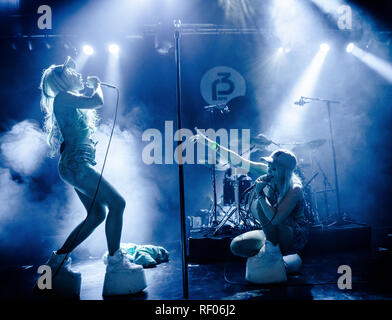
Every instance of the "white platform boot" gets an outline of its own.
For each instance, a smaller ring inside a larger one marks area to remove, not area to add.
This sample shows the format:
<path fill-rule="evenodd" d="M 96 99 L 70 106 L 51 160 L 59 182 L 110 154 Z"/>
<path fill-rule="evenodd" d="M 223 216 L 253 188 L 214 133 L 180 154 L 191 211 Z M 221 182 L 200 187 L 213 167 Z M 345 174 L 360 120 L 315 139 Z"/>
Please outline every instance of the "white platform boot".
<path fill-rule="evenodd" d="M 81 275 L 79 272 L 75 272 L 71 270 L 71 258 L 69 257 L 65 260 L 59 271 L 57 272 L 66 255 L 67 254 L 57 254 L 53 251 L 51 256 L 45 264 L 51 267 L 52 277 L 52 289 L 42 289 L 44 290 L 48 290 L 46 293 L 68 297 L 72 297 L 76 298 L 80 296 L 81 284 Z"/>
<path fill-rule="evenodd" d="M 302 264 L 302 260 L 298 254 L 293 254 L 289 255 L 283 256 L 284 263 L 288 274 L 297 273 L 301 268 Z"/>
<path fill-rule="evenodd" d="M 107 264 L 102 296 L 125 295 L 138 293 L 147 287 L 143 266 L 139 265 L 130 262 L 125 253 L 119 248 L 112 256 L 108 255 L 105 263 Z"/>
<path fill-rule="evenodd" d="M 274 246 L 271 242 L 267 240 L 257 255 L 254 256 L 247 259 L 246 270 L 246 280 L 253 283 L 261 284 L 278 283 L 287 281 L 287 276 L 283 258 L 280 250 L 279 245 Z"/>

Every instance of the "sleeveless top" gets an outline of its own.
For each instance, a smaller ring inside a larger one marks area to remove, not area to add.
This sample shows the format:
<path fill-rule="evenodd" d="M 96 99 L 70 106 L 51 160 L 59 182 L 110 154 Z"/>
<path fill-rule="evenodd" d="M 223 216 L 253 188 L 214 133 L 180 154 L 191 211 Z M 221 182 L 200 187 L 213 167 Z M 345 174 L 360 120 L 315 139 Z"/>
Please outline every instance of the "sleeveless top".
<path fill-rule="evenodd" d="M 89 125 L 89 117 L 88 113 L 90 109 L 79 109 L 77 108 L 64 106 L 60 107 L 54 101 L 53 106 L 53 110 L 58 126 L 63 138 L 64 142 L 68 145 L 77 145 L 83 143 L 90 143 L 91 139 L 91 136 L 94 132 L 94 127 Z"/>
<path fill-rule="evenodd" d="M 302 226 L 306 224 L 306 221 L 304 211 L 304 200 L 302 197 L 296 204 L 292 211 L 285 220 L 279 224 L 290 226 L 294 228 L 298 224 Z M 256 196 L 256 190 L 254 189 L 251 193 L 249 197 L 249 210 L 256 213 L 263 212 L 263 210 Z M 271 196 L 267 196 L 268 200 L 273 207 L 276 204 L 277 200 L 272 196 L 272 192 L 270 190 L 266 193 Z M 264 225 L 263 221 L 261 221 L 261 224 Z"/>
<path fill-rule="evenodd" d="M 268 240 L 275 244 L 279 243 L 283 255 L 297 253 L 304 247 L 308 240 L 309 230 L 305 217 L 304 210 L 305 203 L 303 198 L 299 199 L 292 211 L 285 220 L 276 225 L 272 225 L 264 213 L 260 204 L 256 197 L 256 191 L 253 190 L 249 197 L 249 211 L 256 213 L 258 215 L 252 214 L 257 217 Z M 276 199 L 267 196 L 270 204 L 274 206 Z M 271 191 L 267 193 L 271 195 Z"/>

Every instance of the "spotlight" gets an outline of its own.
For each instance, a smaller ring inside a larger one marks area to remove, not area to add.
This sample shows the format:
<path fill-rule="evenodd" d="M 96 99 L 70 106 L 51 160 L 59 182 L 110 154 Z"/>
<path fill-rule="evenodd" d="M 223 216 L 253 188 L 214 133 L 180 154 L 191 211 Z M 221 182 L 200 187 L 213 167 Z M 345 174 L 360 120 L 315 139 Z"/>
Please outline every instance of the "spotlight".
<path fill-rule="evenodd" d="M 324 43 L 323 42 L 320 46 L 320 50 L 323 52 L 328 52 L 330 50 L 330 46 L 328 44 Z"/>
<path fill-rule="evenodd" d="M 110 44 L 108 48 L 109 52 L 113 54 L 118 54 L 120 49 L 119 50 L 119 46 L 116 44 Z"/>
<path fill-rule="evenodd" d="M 89 56 L 93 54 L 94 52 L 93 46 L 92 48 L 90 45 L 84 45 L 83 48 L 84 55 L 85 54 Z"/>
<path fill-rule="evenodd" d="M 346 48 L 346 52 L 351 53 L 353 51 L 354 47 L 354 43 L 349 43 Z"/>
<path fill-rule="evenodd" d="M 283 53 L 284 50 L 283 47 L 281 47 L 278 49 L 278 53 Z"/>

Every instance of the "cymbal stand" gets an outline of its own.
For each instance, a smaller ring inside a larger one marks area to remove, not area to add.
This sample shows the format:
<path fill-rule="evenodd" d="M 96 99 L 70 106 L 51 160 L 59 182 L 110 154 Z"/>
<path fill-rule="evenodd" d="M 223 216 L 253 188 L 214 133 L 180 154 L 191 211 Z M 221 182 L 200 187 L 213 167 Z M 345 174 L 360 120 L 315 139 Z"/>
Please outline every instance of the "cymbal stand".
<path fill-rule="evenodd" d="M 322 191 L 318 191 L 323 194 L 325 210 L 325 223 L 328 224 L 331 220 L 331 216 L 329 210 L 329 206 L 327 192 L 330 191 L 334 191 L 332 188 L 331 184 L 330 184 L 328 179 L 327 176 L 317 160 L 316 161 L 317 165 L 323 177 L 323 184 L 324 188 Z M 329 190 L 328 188 L 329 186 Z"/>
<path fill-rule="evenodd" d="M 316 226 L 322 226 L 322 222 L 320 220 L 319 212 L 318 207 L 317 200 L 315 197 L 315 193 L 311 190 L 313 189 L 310 185 L 311 182 L 318 176 L 319 172 L 315 171 L 314 168 L 314 154 L 315 150 L 309 150 L 309 155 L 311 167 L 312 177 L 307 183 L 308 186 L 309 184 L 310 192 L 310 196 L 311 208 L 313 216 L 313 225 Z"/>

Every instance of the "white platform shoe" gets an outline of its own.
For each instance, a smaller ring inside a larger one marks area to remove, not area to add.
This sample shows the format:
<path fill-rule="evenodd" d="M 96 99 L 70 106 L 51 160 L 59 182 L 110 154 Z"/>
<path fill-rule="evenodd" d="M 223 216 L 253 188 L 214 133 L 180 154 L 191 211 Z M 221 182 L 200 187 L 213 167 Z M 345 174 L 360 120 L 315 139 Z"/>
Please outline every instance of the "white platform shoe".
<path fill-rule="evenodd" d="M 284 263 L 288 274 L 296 273 L 300 271 L 302 264 L 302 260 L 298 254 L 293 254 L 289 255 L 283 256 Z"/>
<path fill-rule="evenodd" d="M 125 253 L 120 249 L 118 249 L 113 256 L 108 255 L 104 262 L 107 264 L 102 296 L 125 295 L 134 294 L 140 292 L 147 287 L 143 266 L 139 265 L 130 262 Z"/>
<path fill-rule="evenodd" d="M 51 256 L 45 264 L 51 267 L 52 283 L 52 289 L 42 289 L 48 291 L 45 293 L 51 294 L 58 295 L 66 297 L 72 297 L 76 298 L 80 296 L 81 284 L 81 274 L 77 272 L 71 270 L 71 258 L 69 257 L 66 259 L 60 269 L 59 268 L 64 259 L 67 254 L 57 254 L 53 251 Z"/>
<path fill-rule="evenodd" d="M 267 240 L 257 255 L 254 256 L 247 259 L 246 270 L 246 280 L 252 283 L 261 284 L 279 283 L 287 281 L 287 277 L 286 270 L 283 258 L 280 250 L 279 245 L 274 246 L 271 242 Z"/>

